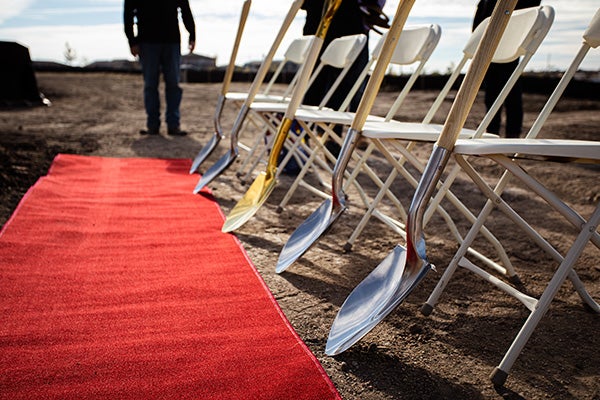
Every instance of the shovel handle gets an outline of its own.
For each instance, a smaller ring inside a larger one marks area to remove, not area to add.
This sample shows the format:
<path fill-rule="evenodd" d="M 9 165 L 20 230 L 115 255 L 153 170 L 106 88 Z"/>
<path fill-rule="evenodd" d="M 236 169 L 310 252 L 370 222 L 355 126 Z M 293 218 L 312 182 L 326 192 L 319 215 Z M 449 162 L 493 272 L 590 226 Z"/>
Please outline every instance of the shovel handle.
<path fill-rule="evenodd" d="M 226 95 L 229 89 L 235 67 L 235 63 L 237 56 L 238 51 L 245 25 L 249 12 L 252 1 L 250 0 L 245 0 L 243 5 L 237 32 L 234 44 L 230 58 L 230 61 L 225 74 L 221 91 L 221 95 Z"/>
<path fill-rule="evenodd" d="M 267 55 L 263 61 L 259 69 L 246 98 L 245 104 L 248 108 L 252 103 L 261 86 L 270 67 L 274 56 L 281 42 L 302 4 L 304 0 L 295 0 L 292 4 L 284 20 L 276 38 L 273 43 Z"/>
<path fill-rule="evenodd" d="M 296 85 L 294 88 L 292 95 L 284 116 L 289 119 L 294 119 L 296 113 L 305 95 L 312 70 L 316 63 L 324 41 L 325 40 L 317 36 L 313 38 L 311 46 L 303 64 L 302 65 Z M 287 134 L 286 130 L 285 134 Z"/>
<path fill-rule="evenodd" d="M 343 0 L 325 0 L 328 2 L 324 6 L 323 14 L 316 32 L 316 36 L 320 38 L 324 40 L 327 33 L 332 20 L 334 16 L 341 4 Z"/>
<path fill-rule="evenodd" d="M 332 20 L 343 0 L 327 0 L 324 6 L 324 12 L 312 43 L 308 53 L 299 73 L 297 83 L 285 113 L 285 117 L 292 120 L 305 95 L 310 77 L 316 64 L 327 33 Z M 283 134 L 287 134 L 286 130 Z"/>
<path fill-rule="evenodd" d="M 416 0 L 400 0 L 397 10 L 379 56 L 374 70 L 370 77 L 352 123 L 351 128 L 357 131 L 361 131 L 371 110 L 388 66 L 411 9 Z"/>
<path fill-rule="evenodd" d="M 311 74 L 319 56 L 326 35 L 332 20 L 343 0 L 327 0 L 321 20 L 315 36 L 309 50 L 309 52 L 301 68 L 300 74 L 295 88 L 285 113 L 284 118 L 278 129 L 274 144 L 273 144 L 267 167 L 268 173 L 273 174 L 275 173 L 278 161 L 278 156 L 283 147 L 295 115 L 304 97 Z"/>
<path fill-rule="evenodd" d="M 453 103 L 439 138 L 437 142 L 437 146 L 451 151 L 454 145 L 470 111 L 490 63 L 506 27 L 517 2 L 517 0 L 499 0 L 496 5 L 490 19 L 489 24 L 480 42 L 468 71 Z"/>

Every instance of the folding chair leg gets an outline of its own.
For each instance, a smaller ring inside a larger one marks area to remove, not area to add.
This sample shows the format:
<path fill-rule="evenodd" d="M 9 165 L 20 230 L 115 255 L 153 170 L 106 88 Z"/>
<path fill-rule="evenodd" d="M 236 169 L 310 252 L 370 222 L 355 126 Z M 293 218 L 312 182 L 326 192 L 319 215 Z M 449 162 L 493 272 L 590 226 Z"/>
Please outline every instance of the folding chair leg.
<path fill-rule="evenodd" d="M 266 151 L 265 147 L 269 147 L 269 138 L 272 140 L 277 131 L 274 127 L 278 125 L 279 121 L 276 116 L 270 115 L 259 115 L 261 121 L 260 125 L 254 118 L 247 118 L 245 125 L 246 126 L 249 120 L 260 133 L 256 137 L 251 147 L 247 150 L 248 154 L 244 159 L 237 171 L 236 176 L 244 183 L 264 155 Z M 242 180 L 241 178 L 244 174 L 244 171 L 254 158 L 255 155 L 259 148 L 261 149 L 258 157 L 258 161 L 253 162 L 251 169 Z M 265 144 L 262 147 L 261 144 Z"/>
<path fill-rule="evenodd" d="M 294 181 L 279 204 L 277 210 L 278 213 L 281 213 L 292 197 L 295 192 L 314 163 L 317 156 L 318 146 L 324 144 L 328 137 L 328 132 L 325 132 L 317 144 L 317 148 L 313 149 L 313 150 L 309 157 Z"/>
<path fill-rule="evenodd" d="M 493 371 L 490 378 L 495 385 L 503 385 L 513 364 L 527 342 L 536 326 L 547 311 L 551 302 L 556 295 L 560 287 L 571 271 L 574 264 L 581 254 L 600 223 L 600 202 L 594 212 L 586 224 L 584 224 L 577 238 L 540 298 L 536 310 L 532 312 L 524 324 L 501 362 Z"/>
<path fill-rule="evenodd" d="M 379 191 L 371 203 L 361 219 L 344 246 L 344 250 L 348 252 L 351 250 L 354 243 L 358 237 L 362 232 L 378 206 L 398 174 L 398 171 L 394 168 L 390 173 L 383 186 Z M 401 215 L 401 218 L 406 222 L 407 214 L 403 208 Z"/>
<path fill-rule="evenodd" d="M 261 146 L 264 141 L 264 135 L 258 135 L 255 140 L 254 144 L 251 147 L 236 173 L 237 178 L 241 178 L 244 174 L 244 172 L 248 165 L 254 158 L 255 154 Z"/>
<path fill-rule="evenodd" d="M 432 292 L 426 302 L 421 309 L 421 313 L 426 316 L 429 316 L 432 312 L 435 305 L 459 265 L 459 261 L 465 256 L 470 245 L 474 241 L 476 236 L 483 225 L 485 220 L 493 210 L 494 204 L 489 200 L 488 200 L 479 215 L 477 219 L 465 237 L 461 245 Z"/>
<path fill-rule="evenodd" d="M 264 163 L 265 156 L 271 147 L 275 138 L 275 135 L 268 135 L 267 138 L 267 142 L 260 150 L 253 161 L 249 163 L 249 169 L 244 173 L 240 168 L 240 176 L 243 175 L 240 179 L 241 183 L 245 184 L 251 180 L 253 173 L 258 165 L 262 160 Z"/>

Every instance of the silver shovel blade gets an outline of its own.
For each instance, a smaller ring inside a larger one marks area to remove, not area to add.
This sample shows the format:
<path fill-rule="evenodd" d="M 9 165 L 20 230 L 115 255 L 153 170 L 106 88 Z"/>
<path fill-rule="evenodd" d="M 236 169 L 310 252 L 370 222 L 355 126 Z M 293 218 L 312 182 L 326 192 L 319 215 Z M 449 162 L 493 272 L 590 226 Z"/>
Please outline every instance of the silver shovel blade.
<path fill-rule="evenodd" d="M 346 208 L 342 205 L 334 206 L 332 199 L 327 199 L 293 232 L 280 253 L 275 272 L 280 273 L 284 271 L 307 251 L 311 247 L 315 244 L 318 240 L 330 227 Z"/>
<path fill-rule="evenodd" d="M 339 354 L 346 350 L 361 339 L 407 297 L 432 267 L 430 264 L 419 259 L 412 263 L 407 263 L 407 251 L 401 246 L 396 246 L 392 252 L 352 291 L 341 307 L 332 325 L 326 346 L 325 354 L 330 355 Z"/>
<path fill-rule="evenodd" d="M 200 166 L 218 145 L 221 139 L 221 137 L 219 134 L 215 133 L 208 142 L 201 150 L 197 155 L 193 161 L 189 173 L 192 174 L 196 172 Z"/>
<path fill-rule="evenodd" d="M 202 189 L 229 167 L 235 160 L 237 157 L 237 153 L 230 151 L 224 155 L 214 164 L 205 172 L 197 184 L 193 192 L 195 194 L 199 193 Z"/>

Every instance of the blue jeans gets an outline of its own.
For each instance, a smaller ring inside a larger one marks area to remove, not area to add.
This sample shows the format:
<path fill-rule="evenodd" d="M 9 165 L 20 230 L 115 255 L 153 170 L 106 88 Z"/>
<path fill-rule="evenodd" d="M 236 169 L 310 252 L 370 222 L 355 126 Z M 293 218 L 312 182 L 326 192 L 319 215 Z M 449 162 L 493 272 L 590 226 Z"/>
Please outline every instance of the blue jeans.
<path fill-rule="evenodd" d="M 144 103 L 147 116 L 147 128 L 150 130 L 158 130 L 160 126 L 160 113 L 159 86 L 160 72 L 162 71 L 165 83 L 165 92 L 166 108 L 165 117 L 168 128 L 173 129 L 179 128 L 180 124 L 180 113 L 179 109 L 182 97 L 182 90 L 179 86 L 180 76 L 180 65 L 181 55 L 179 43 L 140 43 L 139 59 L 142 67 L 142 71 L 144 82 Z"/>

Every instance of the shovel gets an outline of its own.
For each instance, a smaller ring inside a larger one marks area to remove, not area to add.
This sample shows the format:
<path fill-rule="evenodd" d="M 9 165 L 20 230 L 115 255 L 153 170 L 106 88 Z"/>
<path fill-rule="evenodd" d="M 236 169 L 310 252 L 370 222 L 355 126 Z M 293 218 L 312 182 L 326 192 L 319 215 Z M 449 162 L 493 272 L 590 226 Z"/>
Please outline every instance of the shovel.
<path fill-rule="evenodd" d="M 297 85 L 294 89 L 292 97 L 281 122 L 270 153 L 266 169 L 258 175 L 242 198 L 230 212 L 222 228 L 222 232 L 230 232 L 240 227 L 252 217 L 271 194 L 276 184 L 276 175 L 279 155 L 283 147 L 296 112 L 304 96 L 310 75 L 318 57 L 331 21 L 335 13 L 341 4 L 342 0 L 326 0 L 324 13 L 299 76 Z"/>
<path fill-rule="evenodd" d="M 405 299 L 433 266 L 427 259 L 424 238 L 422 230 L 423 215 L 427 204 L 447 163 L 459 133 L 462 128 L 476 96 L 486 71 L 514 8 L 517 0 L 500 0 L 496 5 L 489 24 L 476 53 L 465 79 L 458 92 L 445 124 L 420 181 L 410 207 L 407 222 L 407 239 L 406 248 L 398 246 L 353 290 L 341 307 L 333 323 L 324 352 L 329 355 L 335 355 L 343 352 L 363 337 Z"/>
<path fill-rule="evenodd" d="M 415 0 L 406 0 L 400 2 L 384 43 L 377 63 L 368 83 L 351 125 L 344 140 L 338 159 L 334 167 L 332 181 L 332 197 L 324 201 L 315 212 L 304 221 L 292 234 L 281 251 L 276 267 L 276 272 L 280 273 L 284 271 L 308 250 L 331 226 L 346 209 L 345 198 L 343 191 L 343 173 L 346 169 L 359 138 L 361 131 L 370 112 L 401 33 Z"/>
<path fill-rule="evenodd" d="M 220 122 L 222 112 L 235 67 L 235 62 L 242 35 L 249 12 L 251 4 L 251 0 L 245 0 L 243 5 L 238 28 L 233 49 L 231 54 L 230 61 L 225 74 L 220 94 L 219 95 L 213 120 L 215 131 L 208 143 L 203 147 L 193 161 L 189 173 L 193 174 L 217 146 L 223 137 L 222 128 Z"/>
<path fill-rule="evenodd" d="M 239 155 L 238 144 L 238 140 L 241 129 L 251 105 L 263 82 L 270 68 L 274 56 L 289 27 L 296 15 L 302 4 L 303 0 L 295 0 L 287 14 L 277 36 L 256 75 L 250 88 L 246 98 L 237 116 L 232 129 L 229 151 L 224 155 L 206 171 L 197 184 L 193 192 L 195 195 L 199 192 L 209 183 L 229 167 Z"/>

